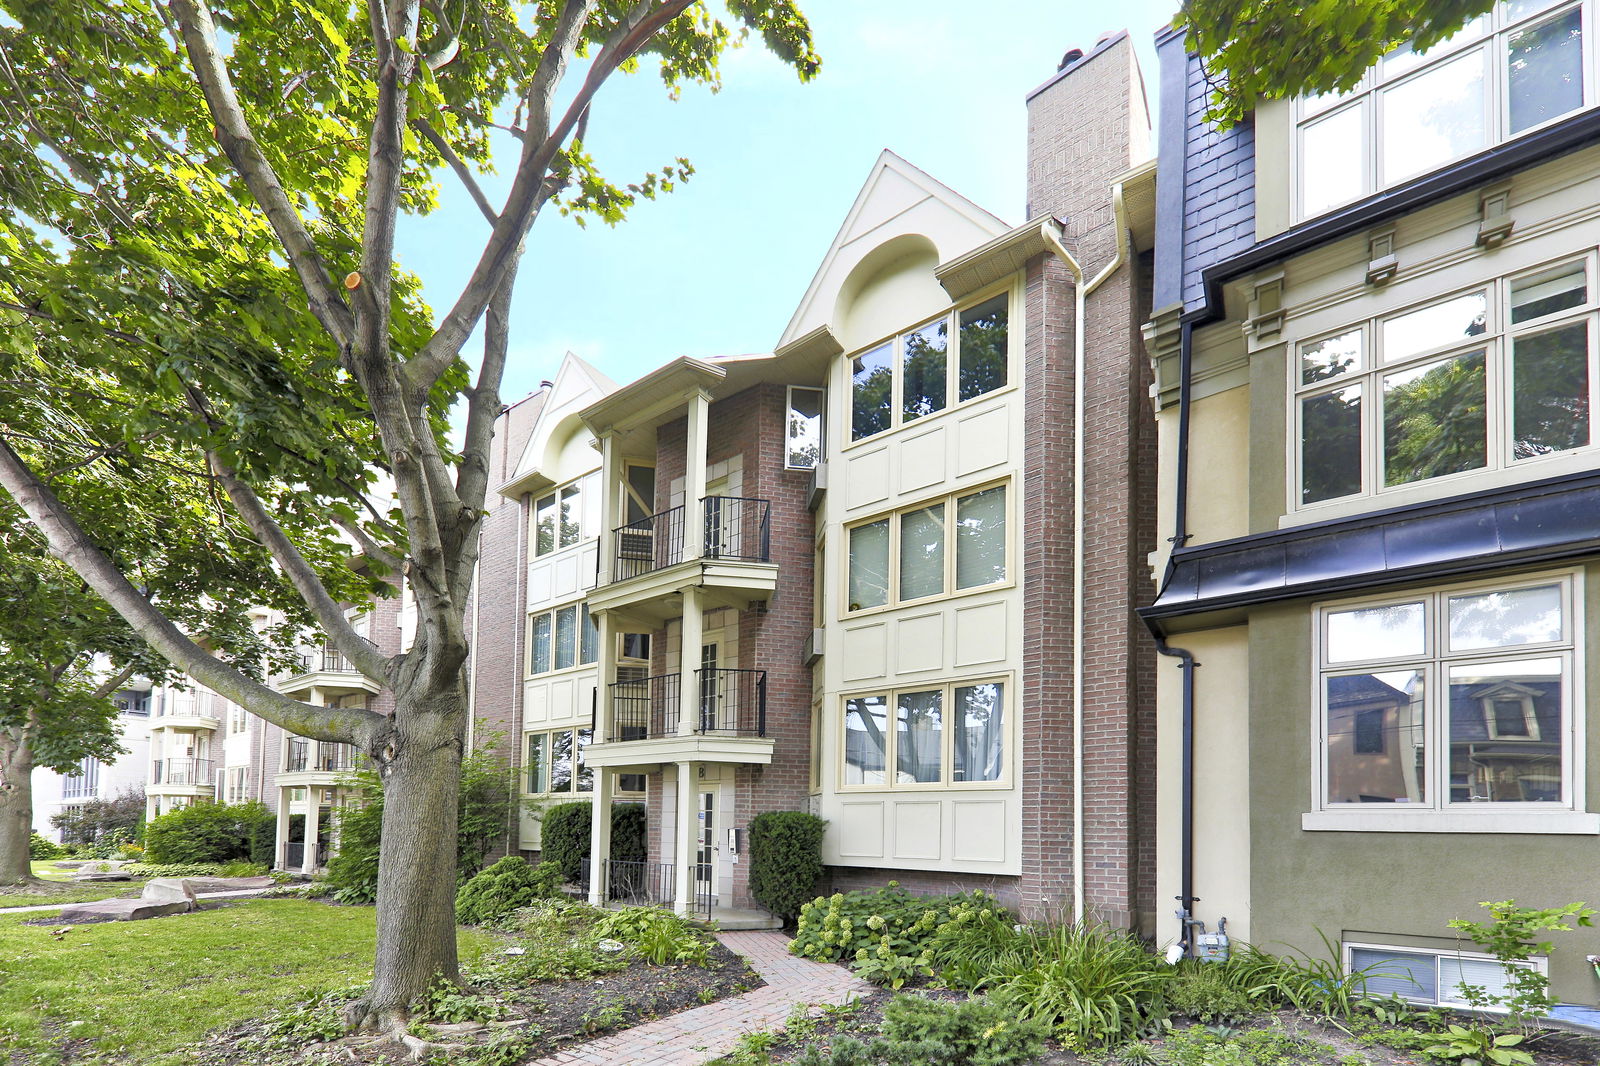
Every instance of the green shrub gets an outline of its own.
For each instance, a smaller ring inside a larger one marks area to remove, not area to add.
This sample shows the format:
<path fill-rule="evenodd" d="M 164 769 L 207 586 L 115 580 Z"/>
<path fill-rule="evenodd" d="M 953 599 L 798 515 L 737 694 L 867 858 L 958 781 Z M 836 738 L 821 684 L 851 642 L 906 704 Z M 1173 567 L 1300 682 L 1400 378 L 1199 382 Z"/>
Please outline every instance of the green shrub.
<path fill-rule="evenodd" d="M 1224 963 L 1211 964 L 1216 973 L 1233 987 L 1243 991 L 1252 1001 L 1266 1008 L 1289 1007 L 1305 1013 L 1328 1017 L 1347 1017 L 1369 1000 L 1365 987 L 1367 974 L 1382 964 L 1347 974 L 1344 970 L 1338 945 L 1324 938 L 1329 957 L 1317 959 L 1309 955 L 1273 955 L 1248 945 L 1239 949 Z"/>
<path fill-rule="evenodd" d="M 892 999 L 885 1008 L 882 1036 L 868 1044 L 849 1038 L 839 1039 L 829 1052 L 811 1046 L 795 1060 L 795 1066 L 925 1066 L 934 1062 L 944 1066 L 1015 1066 L 1034 1061 L 1041 1052 L 1049 1028 L 1035 1021 L 1019 1020 L 995 1004 L 977 999 L 960 1002 L 948 1002 L 907 995 Z"/>
<path fill-rule="evenodd" d="M 362 788 L 361 802 L 345 805 L 336 815 L 338 846 L 328 865 L 327 878 L 334 899 L 343 904 L 360 905 L 375 903 L 377 893 L 378 867 L 383 811 L 383 795 L 379 779 L 375 773 L 364 771 L 354 775 Z"/>
<path fill-rule="evenodd" d="M 178 863 L 172 864 L 130 863 L 121 868 L 136 878 L 177 877 L 208 877 L 217 876 L 222 866 L 214 863 Z"/>
<path fill-rule="evenodd" d="M 756 815 L 749 824 L 749 847 L 750 859 L 749 888 L 752 896 L 764 907 L 787 922 L 795 918 L 804 904 L 815 896 L 816 886 L 825 871 L 820 851 L 826 820 L 801 811 L 771 811 Z"/>
<path fill-rule="evenodd" d="M 1331 1045 L 1305 1039 L 1277 1029 L 1253 1029 L 1242 1032 L 1220 1031 L 1213 1028 L 1196 1027 L 1175 1032 L 1164 1042 L 1162 1060 L 1165 1066 L 1298 1066 L 1305 1063 L 1321 1063 L 1331 1061 L 1337 1052 Z"/>
<path fill-rule="evenodd" d="M 234 804 L 199 803 L 175 810 L 150 821 L 145 828 L 146 857 L 150 862 L 159 864 L 224 863 L 237 860 L 258 861 L 262 840 L 271 840 L 276 830 L 276 815 L 261 802 Z"/>
<path fill-rule="evenodd" d="M 975 908 L 960 913 L 937 928 L 929 944 L 932 969 L 947 986 L 959 989 L 974 989 L 996 970 L 1002 961 L 1025 945 L 1032 934 L 1023 927 L 1014 924 L 1008 913 L 995 909 Z"/>
<path fill-rule="evenodd" d="M 471 878 L 459 890 L 456 897 L 456 919 L 460 924 L 481 925 L 496 922 L 536 899 L 550 898 L 559 894 L 559 872 L 553 863 L 546 862 L 534 867 L 518 856 L 507 856 Z"/>
<path fill-rule="evenodd" d="M 517 945 L 524 949 L 523 955 L 490 957 L 472 976 L 473 980 L 510 988 L 522 988 L 533 982 L 582 980 L 626 968 L 633 956 L 625 950 L 603 951 L 597 946 L 600 939 L 594 928 L 596 921 L 608 913 L 581 903 L 559 898 L 538 900 L 515 914 L 514 925 L 518 935 Z"/>
<path fill-rule="evenodd" d="M 631 907 L 607 913 L 594 923 L 594 933 L 600 938 L 613 938 L 636 949 L 640 955 L 657 965 L 682 963 L 703 966 L 709 961 L 709 947 L 701 933 L 686 920 L 660 907 Z"/>
<path fill-rule="evenodd" d="M 269 872 L 269 866 L 265 863 L 246 861 L 235 861 L 221 866 L 217 873 L 217 877 L 230 878 L 250 878 L 266 876 Z"/>
<path fill-rule="evenodd" d="M 556 804 L 544 809 L 541 818 L 541 859 L 557 863 L 565 882 L 580 882 L 589 858 L 592 822 L 591 801 L 583 800 Z M 613 804 L 612 815 L 610 859 L 623 862 L 644 862 L 647 856 L 646 835 L 646 813 L 643 805 L 630 803 Z"/>
<path fill-rule="evenodd" d="M 29 846 L 30 859 L 35 861 L 57 859 L 65 854 L 65 849 L 36 832 L 31 832 Z"/>
<path fill-rule="evenodd" d="M 911 895 L 893 881 L 884 889 L 854 891 L 816 899 L 801 908 L 796 935 L 790 946 L 791 953 L 822 961 L 852 960 L 857 972 L 866 979 L 897 988 L 913 975 L 932 976 L 935 964 L 934 947 L 939 929 L 948 924 L 976 921 L 978 912 L 993 912 L 999 922 L 1009 922 L 1009 915 L 991 896 L 981 890 L 944 896 L 927 897 Z"/>
<path fill-rule="evenodd" d="M 1173 1013 L 1207 1024 L 1222 1024 L 1240 1019 L 1256 1011 L 1261 1006 L 1247 989 L 1237 987 L 1220 964 L 1185 960 L 1174 972 L 1165 992 L 1168 1007 Z"/>
<path fill-rule="evenodd" d="M 998 960 L 996 971 L 979 986 L 1018 1018 L 1038 1020 L 1051 1028 L 1062 1043 L 1077 1050 L 1123 1042 L 1155 1026 L 1166 1014 L 1164 993 L 1173 971 L 1131 934 L 1114 928 L 1065 924 L 1031 929 L 1014 948 Z"/>

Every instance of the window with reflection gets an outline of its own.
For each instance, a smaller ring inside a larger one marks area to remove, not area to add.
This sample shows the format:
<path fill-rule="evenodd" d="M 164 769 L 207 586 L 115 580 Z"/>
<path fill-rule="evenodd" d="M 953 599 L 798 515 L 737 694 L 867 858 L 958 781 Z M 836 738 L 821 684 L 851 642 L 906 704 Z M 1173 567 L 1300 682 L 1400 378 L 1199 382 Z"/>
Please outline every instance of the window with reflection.
<path fill-rule="evenodd" d="M 593 663 L 597 660 L 598 629 L 586 603 L 577 603 L 529 615 L 529 674 L 541 674 Z"/>
<path fill-rule="evenodd" d="M 529 733 L 525 736 L 523 771 L 524 792 L 537 795 L 548 794 L 556 795 L 589 793 L 594 790 L 594 768 L 588 764 L 586 753 L 593 740 L 592 730 L 585 728 L 567 728 Z M 641 793 L 645 787 L 644 775 L 622 774 L 616 776 L 616 793 Z"/>
<path fill-rule="evenodd" d="M 785 464 L 788 469 L 812 469 L 822 460 L 824 393 L 822 389 L 792 386 L 787 389 L 786 444 Z"/>
<path fill-rule="evenodd" d="M 1006 780 L 1007 729 L 1004 708 L 1004 685 L 1000 680 L 932 685 L 858 696 L 844 700 L 843 786 L 896 788 L 941 787 L 964 784 L 992 784 Z M 891 707 L 895 718 L 891 729 L 889 717 Z"/>
<path fill-rule="evenodd" d="M 582 518 L 582 482 L 578 481 L 563 487 L 535 501 L 533 512 L 533 554 L 537 557 L 576 545 L 583 539 Z"/>
<path fill-rule="evenodd" d="M 954 309 L 851 358 L 851 440 L 860 440 L 947 409 L 953 403 L 965 403 L 1007 386 L 1009 379 L 1008 325 L 1010 293 L 999 293 L 967 307 Z"/>
<path fill-rule="evenodd" d="M 1423 53 L 1402 45 L 1374 66 L 1352 91 L 1300 99 L 1296 105 L 1299 218 L 1308 218 L 1427 173 L 1593 105 L 1594 93 L 1584 59 L 1585 23 L 1595 16 L 1595 0 L 1578 3 L 1503 3 Z"/>
<path fill-rule="evenodd" d="M 1002 484 L 972 492 L 953 494 L 932 502 L 849 528 L 848 611 L 858 611 L 997 584 L 1008 579 L 1008 529 L 1007 486 Z"/>
<path fill-rule="evenodd" d="M 1573 806 L 1569 771 L 1572 759 L 1572 683 L 1576 666 L 1572 611 L 1573 578 L 1559 577 L 1500 587 L 1437 592 L 1385 603 L 1324 608 L 1320 612 L 1322 804 L 1332 809 L 1357 804 L 1403 804 L 1412 809 L 1453 809 L 1537 805 Z"/>
<path fill-rule="evenodd" d="M 1298 507 L 1390 490 L 1433 479 L 1510 466 L 1591 446 L 1594 442 L 1590 412 L 1595 384 L 1593 256 L 1588 254 L 1300 343 L 1292 372 L 1297 445 Z"/>

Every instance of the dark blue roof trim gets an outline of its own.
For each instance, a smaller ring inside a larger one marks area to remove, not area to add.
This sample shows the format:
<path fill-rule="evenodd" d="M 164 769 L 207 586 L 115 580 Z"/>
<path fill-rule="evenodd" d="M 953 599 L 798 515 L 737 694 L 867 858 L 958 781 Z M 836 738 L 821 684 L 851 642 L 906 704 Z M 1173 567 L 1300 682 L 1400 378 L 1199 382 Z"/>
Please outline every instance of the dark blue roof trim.
<path fill-rule="evenodd" d="M 1498 490 L 1384 510 L 1354 517 L 1264 533 L 1174 551 L 1168 580 L 1155 603 L 1138 612 L 1151 621 L 1217 610 L 1491 570 L 1600 552 L 1600 471 L 1587 471 Z"/>

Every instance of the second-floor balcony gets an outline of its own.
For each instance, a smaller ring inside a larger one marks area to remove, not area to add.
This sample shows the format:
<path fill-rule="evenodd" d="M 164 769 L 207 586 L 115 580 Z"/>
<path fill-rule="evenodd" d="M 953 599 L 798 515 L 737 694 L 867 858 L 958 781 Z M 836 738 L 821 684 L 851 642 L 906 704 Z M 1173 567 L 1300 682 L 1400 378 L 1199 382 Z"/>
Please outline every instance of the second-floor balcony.
<path fill-rule="evenodd" d="M 300 675 L 318 672 L 327 673 L 353 673 L 357 672 L 351 663 L 342 653 L 331 647 L 317 652 L 300 655 Z"/>
<path fill-rule="evenodd" d="M 211 787 L 213 783 L 213 765 L 210 760 L 190 758 L 157 759 L 154 765 L 151 784 L 158 785 L 192 787 Z"/>
<path fill-rule="evenodd" d="M 301 654 L 298 664 L 289 676 L 280 680 L 275 687 L 286 694 L 297 694 L 315 687 L 343 692 L 365 691 L 376 694 L 378 687 L 358 671 L 352 662 L 333 645 L 325 645 L 319 649 Z"/>
<path fill-rule="evenodd" d="M 680 576 L 714 594 L 725 589 L 730 605 L 742 605 L 752 599 L 765 599 L 775 585 L 775 572 L 771 565 L 771 504 L 767 499 L 710 495 L 700 500 L 698 506 L 680 505 L 614 529 L 610 536 L 610 581 L 597 599 L 632 603 L 673 594 L 682 584 Z M 693 574 L 683 573 L 693 563 Z"/>
<path fill-rule="evenodd" d="M 684 705 L 681 674 L 670 674 L 616 682 L 610 686 L 611 706 L 606 742 L 623 742 L 689 735 L 762 738 L 766 737 L 766 672 L 762 670 L 728 669 L 700 669 L 691 675 L 693 724 L 689 730 L 680 729 Z"/>
<path fill-rule="evenodd" d="M 353 769 L 355 765 L 355 754 L 351 745 L 342 743 L 316 742 L 307 738 L 291 737 L 286 750 L 284 773 L 322 772 L 326 773 L 345 772 Z"/>

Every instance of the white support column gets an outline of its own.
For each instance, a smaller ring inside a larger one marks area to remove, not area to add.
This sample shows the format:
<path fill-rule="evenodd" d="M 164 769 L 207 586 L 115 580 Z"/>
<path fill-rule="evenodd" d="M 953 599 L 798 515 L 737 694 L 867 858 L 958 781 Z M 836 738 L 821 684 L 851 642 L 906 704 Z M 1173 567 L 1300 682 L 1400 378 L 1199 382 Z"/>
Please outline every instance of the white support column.
<path fill-rule="evenodd" d="M 680 666 L 679 718 L 677 734 L 684 736 L 693 735 L 698 725 L 700 709 L 697 670 L 700 664 L 704 629 L 702 595 L 698 587 L 691 587 L 683 591 L 683 612 L 680 629 L 681 635 L 679 660 Z"/>
<path fill-rule="evenodd" d="M 677 763 L 677 818 L 675 848 L 678 857 L 675 866 L 675 914 L 687 916 L 693 912 L 695 880 L 695 869 L 698 851 L 698 808 L 696 800 L 697 763 Z"/>
<path fill-rule="evenodd" d="M 684 556 L 686 560 L 700 558 L 703 550 L 705 527 L 705 510 L 703 502 L 707 487 L 708 422 L 709 394 L 697 389 L 688 399 L 686 458 L 684 489 Z"/>
<path fill-rule="evenodd" d="M 314 786 L 306 788 L 307 806 L 305 818 L 305 838 L 302 871 L 309 875 L 316 873 L 316 855 L 320 824 L 320 806 L 318 800 L 318 789 Z"/>
<path fill-rule="evenodd" d="M 602 458 L 601 479 L 601 528 L 599 532 L 597 588 L 611 584 L 616 546 L 611 530 L 624 524 L 620 516 L 626 515 L 620 472 L 621 465 L 614 432 L 607 431 L 598 436 Z"/>
<path fill-rule="evenodd" d="M 589 902 L 596 906 L 604 906 L 607 901 L 607 862 L 611 848 L 611 814 L 614 777 L 608 767 L 596 767 L 595 772 L 594 791 L 592 795 L 592 810 Z"/>
<path fill-rule="evenodd" d="M 274 869 L 286 870 L 287 848 L 291 813 L 289 788 L 277 788 L 277 830 L 276 853 Z"/>
<path fill-rule="evenodd" d="M 610 612 L 602 612 L 595 617 L 598 647 L 598 653 L 593 743 L 607 743 L 614 734 L 613 723 L 612 684 L 616 679 L 617 634 L 614 620 Z"/>

